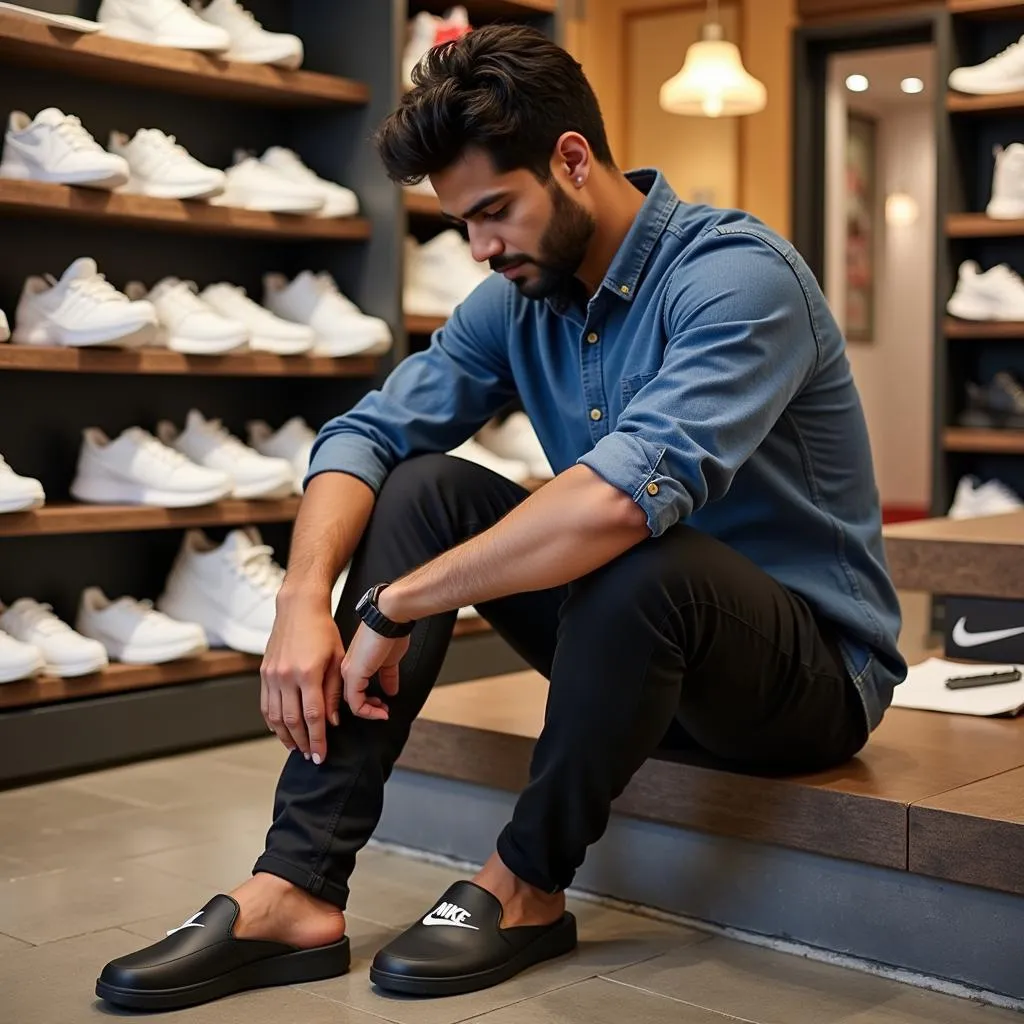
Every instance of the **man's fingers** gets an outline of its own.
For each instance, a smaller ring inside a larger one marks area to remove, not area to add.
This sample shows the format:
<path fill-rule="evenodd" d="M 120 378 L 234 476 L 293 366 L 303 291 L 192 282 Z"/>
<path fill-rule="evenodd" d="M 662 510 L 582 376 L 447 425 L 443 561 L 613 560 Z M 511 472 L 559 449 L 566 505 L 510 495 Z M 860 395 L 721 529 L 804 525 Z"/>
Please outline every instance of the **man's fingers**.
<path fill-rule="evenodd" d="M 309 752 L 309 741 L 303 716 L 300 692 L 298 686 L 293 684 L 284 688 L 282 692 L 282 711 L 284 725 L 292 737 L 296 747 L 308 758 Z"/>
<path fill-rule="evenodd" d="M 381 667 L 378 671 L 378 678 L 382 689 L 387 695 L 392 697 L 397 695 L 399 691 L 399 671 L 397 665 L 387 665 Z"/>
<path fill-rule="evenodd" d="M 340 720 L 339 715 L 339 708 L 342 691 L 341 661 L 334 657 L 329 666 L 325 677 L 324 693 L 325 717 L 332 725 L 337 726 Z"/>
<path fill-rule="evenodd" d="M 379 703 L 371 703 L 377 698 L 372 698 L 362 704 L 356 713 L 358 717 L 371 720 L 386 720 L 390 717 L 387 708 L 383 705 Z"/>
<path fill-rule="evenodd" d="M 280 693 L 280 689 L 269 684 L 268 703 L 268 724 L 288 751 L 295 750 L 295 743 L 284 723 Z"/>
<path fill-rule="evenodd" d="M 327 751 L 325 713 L 323 693 L 319 684 L 313 684 L 304 688 L 302 692 L 303 718 L 309 741 L 309 752 L 314 763 L 318 765 L 325 761 Z"/>

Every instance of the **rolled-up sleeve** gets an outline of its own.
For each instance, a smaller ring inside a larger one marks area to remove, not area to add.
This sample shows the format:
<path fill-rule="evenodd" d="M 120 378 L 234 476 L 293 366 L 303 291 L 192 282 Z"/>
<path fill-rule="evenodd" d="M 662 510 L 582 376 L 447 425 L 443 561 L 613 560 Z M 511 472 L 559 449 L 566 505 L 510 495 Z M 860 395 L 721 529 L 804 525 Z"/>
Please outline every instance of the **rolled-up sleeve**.
<path fill-rule="evenodd" d="M 504 281 L 496 276 L 485 281 L 460 305 L 444 326 L 435 332 L 428 348 L 403 360 L 380 388 L 365 395 L 351 410 L 325 423 L 316 438 L 305 483 L 323 472 L 343 472 L 356 476 L 377 492 L 394 466 L 412 455 L 447 451 L 465 441 L 513 396 L 515 389 L 508 360 Z"/>
<path fill-rule="evenodd" d="M 685 273 L 677 273 L 667 288 L 664 311 L 669 336 L 662 365 L 628 402 L 614 428 L 578 461 L 627 494 L 644 510 L 651 535 L 657 536 L 695 510 L 727 493 L 734 475 L 761 444 L 815 370 L 819 356 L 817 338 L 802 284 L 784 252 L 749 230 L 711 231 L 687 260 Z"/>

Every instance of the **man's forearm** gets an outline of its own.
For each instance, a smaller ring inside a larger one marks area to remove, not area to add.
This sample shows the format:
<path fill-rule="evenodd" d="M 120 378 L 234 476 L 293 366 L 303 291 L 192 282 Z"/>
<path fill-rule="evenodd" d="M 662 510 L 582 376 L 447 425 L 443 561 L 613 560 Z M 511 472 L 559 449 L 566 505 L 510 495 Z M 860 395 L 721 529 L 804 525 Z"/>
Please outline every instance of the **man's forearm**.
<path fill-rule="evenodd" d="M 397 621 L 411 620 L 517 593 L 546 589 L 573 581 L 602 566 L 650 535 L 643 511 L 624 493 L 611 486 L 586 467 L 576 465 L 543 487 L 493 527 L 418 568 L 387 588 L 379 598 L 382 612 Z"/>
<path fill-rule="evenodd" d="M 303 497 L 294 528 L 286 577 L 278 600 L 305 599 L 327 599 L 341 571 L 351 558 L 368 523 L 376 499 L 372 489 L 356 477 L 340 472 L 318 474 L 309 484 Z"/>

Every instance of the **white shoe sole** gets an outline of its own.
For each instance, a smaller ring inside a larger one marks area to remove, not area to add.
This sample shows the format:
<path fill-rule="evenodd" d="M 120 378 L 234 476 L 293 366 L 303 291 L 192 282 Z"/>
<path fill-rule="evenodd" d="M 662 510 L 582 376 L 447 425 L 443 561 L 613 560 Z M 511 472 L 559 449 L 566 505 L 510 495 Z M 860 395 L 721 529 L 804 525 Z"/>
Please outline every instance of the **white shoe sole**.
<path fill-rule="evenodd" d="M 1006 79 L 990 82 L 962 82 L 954 85 L 955 75 L 951 75 L 948 84 L 952 90 L 969 95 L 1001 95 L 1024 90 L 1024 78 L 1016 79 Z"/>
<path fill-rule="evenodd" d="M 0 664 L 0 684 L 26 679 L 44 670 L 44 660 L 41 653 L 33 664 L 11 665 Z"/>
<path fill-rule="evenodd" d="M 295 197 L 272 196 L 236 191 L 232 193 L 224 193 L 213 200 L 212 205 L 233 207 L 258 212 L 283 213 L 298 215 L 314 214 L 322 208 L 323 204 L 319 197 L 315 200 Z"/>
<path fill-rule="evenodd" d="M 287 497 L 293 493 L 293 475 L 290 470 L 287 474 L 276 475 L 259 481 L 243 483 L 236 483 L 231 493 L 231 497 L 242 500 L 262 499 L 269 500 Z"/>
<path fill-rule="evenodd" d="M 1008 220 L 1024 218 L 1024 201 L 995 197 L 989 203 L 986 209 L 987 216 L 993 219 Z"/>
<path fill-rule="evenodd" d="M 64 678 L 70 678 L 82 676 L 98 672 L 105 668 L 109 663 L 105 654 L 101 659 L 98 655 L 87 659 L 84 658 L 78 661 L 70 661 L 62 664 L 46 663 L 44 670 L 46 674 Z"/>
<path fill-rule="evenodd" d="M 107 36 L 155 46 L 214 53 L 223 55 L 230 46 L 230 42 L 222 44 L 198 41 L 193 37 L 148 32 L 131 22 L 115 20 L 102 22 L 101 32 Z"/>
<path fill-rule="evenodd" d="M 200 492 L 178 492 L 149 487 L 143 484 L 120 480 L 76 478 L 70 488 L 71 496 L 82 502 L 98 504 L 128 504 L 170 508 L 187 507 L 196 507 L 213 503 L 227 497 L 230 492 L 229 487 L 223 486 Z"/>
<path fill-rule="evenodd" d="M 248 337 L 245 333 L 226 339 L 208 340 L 178 336 L 170 336 L 167 340 L 167 348 L 182 354 L 199 355 L 217 355 L 233 351 L 245 345 Z"/>
<path fill-rule="evenodd" d="M 263 47 L 245 51 L 229 50 L 224 56 L 227 60 L 240 63 L 259 64 L 266 64 L 292 70 L 300 68 L 303 58 L 302 50 L 296 51 L 294 44 L 270 43 Z"/>
<path fill-rule="evenodd" d="M 335 358 L 341 358 L 358 355 L 377 355 L 382 354 L 390 349 L 392 343 L 391 339 L 377 339 L 339 338 L 331 339 L 320 337 L 313 348 L 313 355 Z"/>
<path fill-rule="evenodd" d="M 187 642 L 179 640 L 155 644 L 123 643 L 110 638 L 103 639 L 93 636 L 103 642 L 111 658 L 124 664 L 160 664 L 175 660 L 197 656 L 209 649 L 205 638 L 200 641 L 192 640 Z"/>
<path fill-rule="evenodd" d="M 45 496 L 41 494 L 28 497 L 24 496 L 15 498 L 8 498 L 0 497 L 0 514 L 14 513 L 28 511 L 42 507 L 45 501 Z"/>
<path fill-rule="evenodd" d="M 223 193 L 224 187 L 223 181 L 182 183 L 176 184 L 141 181 L 133 178 L 120 190 L 125 194 L 141 195 L 153 198 L 173 200 L 196 200 L 213 198 Z"/>
<path fill-rule="evenodd" d="M 233 620 L 221 609 L 200 595 L 194 594 L 185 599 L 178 595 L 163 595 L 157 603 L 158 610 L 172 618 L 182 621 L 196 622 L 203 626 L 210 647 L 225 647 L 248 654 L 264 655 L 269 634 Z"/>
<path fill-rule="evenodd" d="M 69 185 L 94 188 L 102 190 L 113 190 L 127 183 L 129 177 L 123 173 L 111 172 L 105 169 L 73 172 L 51 172 L 35 168 L 25 174 L 20 167 L 12 167 L 0 163 L 0 178 L 36 181 L 45 183 Z"/>
<path fill-rule="evenodd" d="M 992 315 L 991 306 L 987 303 L 978 303 L 961 294 L 955 294 L 947 301 L 947 311 L 951 316 L 964 320 L 986 322 L 997 319 Z"/>
<path fill-rule="evenodd" d="M 249 342 L 249 348 L 253 351 L 261 351 L 281 355 L 297 355 L 309 352 L 313 349 L 315 343 L 313 339 L 307 340 L 280 339 L 264 336 L 251 336 Z"/>
<path fill-rule="evenodd" d="M 135 321 L 114 327 L 109 326 L 87 330 L 69 329 L 49 321 L 43 321 L 29 328 L 16 325 L 11 339 L 14 343 L 37 346 L 86 347 L 121 343 L 127 348 L 143 343 L 145 333 L 144 328 L 153 326 L 146 321 L 140 322 Z"/>

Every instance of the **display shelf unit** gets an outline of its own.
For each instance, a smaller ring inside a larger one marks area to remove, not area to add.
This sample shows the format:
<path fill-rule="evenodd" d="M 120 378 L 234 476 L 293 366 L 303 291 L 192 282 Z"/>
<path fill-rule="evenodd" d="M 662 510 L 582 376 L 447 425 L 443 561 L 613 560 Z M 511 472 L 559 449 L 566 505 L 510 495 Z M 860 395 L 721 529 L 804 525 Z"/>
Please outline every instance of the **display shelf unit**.
<path fill-rule="evenodd" d="M 411 314 L 405 314 L 405 325 L 407 334 L 411 336 L 418 336 L 429 335 L 444 326 L 447 318 L 442 316 L 430 316 Z"/>
<path fill-rule="evenodd" d="M 948 8 L 950 13 L 967 18 L 989 19 L 1020 18 L 1024 17 L 1024 3 L 1019 0 L 948 0 Z"/>
<path fill-rule="evenodd" d="M 1024 109 L 1024 91 L 993 95 L 979 96 L 950 92 L 946 99 L 946 107 L 949 112 L 961 114 L 980 114 L 1013 113 Z"/>
<path fill-rule="evenodd" d="M 1024 220 L 1004 220 L 991 218 L 982 213 L 959 213 L 948 215 L 946 219 L 946 237 L 952 239 L 999 238 L 1024 237 Z"/>
<path fill-rule="evenodd" d="M 1002 454 L 1019 455 L 1024 454 L 1024 431 L 1016 430 L 949 427 L 943 433 L 943 445 L 947 452 Z"/>
<path fill-rule="evenodd" d="M 946 339 L 1008 340 L 1024 341 L 1024 322 L 975 322 L 958 320 L 953 318 L 947 318 L 944 322 L 944 331 Z"/>
<path fill-rule="evenodd" d="M 411 217 L 433 218 L 444 220 L 439 200 L 435 196 L 407 193 L 404 197 L 404 203 L 407 214 Z"/>

